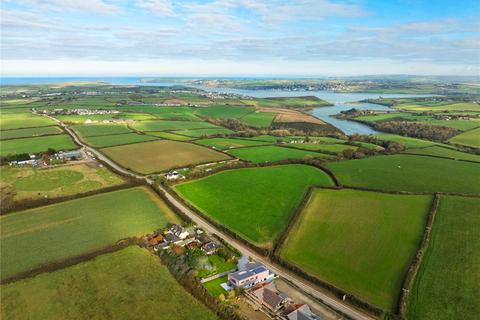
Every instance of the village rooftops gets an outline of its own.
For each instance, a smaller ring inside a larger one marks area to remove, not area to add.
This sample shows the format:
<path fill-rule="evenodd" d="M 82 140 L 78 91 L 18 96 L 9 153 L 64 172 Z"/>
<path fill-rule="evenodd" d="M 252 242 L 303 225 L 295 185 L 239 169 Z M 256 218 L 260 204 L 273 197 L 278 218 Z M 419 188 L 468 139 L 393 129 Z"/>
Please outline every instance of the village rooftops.
<path fill-rule="evenodd" d="M 294 305 L 290 306 L 290 308 L 287 307 L 288 312 L 287 310 L 286 316 L 288 320 L 324 320 L 321 316 L 314 314 L 310 309 L 308 305 L 304 304 L 300 305 Z"/>
<path fill-rule="evenodd" d="M 267 269 L 262 263 L 256 262 L 258 263 L 251 263 L 247 264 L 245 270 L 234 272 L 229 274 L 228 277 L 229 282 L 235 287 L 248 288 L 258 283 L 267 282 L 273 280 L 274 274 Z"/>

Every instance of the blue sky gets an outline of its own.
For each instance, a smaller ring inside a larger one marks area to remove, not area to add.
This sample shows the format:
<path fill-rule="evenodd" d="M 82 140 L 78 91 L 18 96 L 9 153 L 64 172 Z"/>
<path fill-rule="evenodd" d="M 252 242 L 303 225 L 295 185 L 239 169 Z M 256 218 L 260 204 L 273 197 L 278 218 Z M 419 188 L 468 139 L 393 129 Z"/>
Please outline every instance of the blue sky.
<path fill-rule="evenodd" d="M 343 1 L 329 0 L 200 0 L 3 0 L 1 8 L 1 50 L 3 75 L 222 75 L 316 76 L 383 74 L 480 75 L 480 1 L 360 0 Z"/>

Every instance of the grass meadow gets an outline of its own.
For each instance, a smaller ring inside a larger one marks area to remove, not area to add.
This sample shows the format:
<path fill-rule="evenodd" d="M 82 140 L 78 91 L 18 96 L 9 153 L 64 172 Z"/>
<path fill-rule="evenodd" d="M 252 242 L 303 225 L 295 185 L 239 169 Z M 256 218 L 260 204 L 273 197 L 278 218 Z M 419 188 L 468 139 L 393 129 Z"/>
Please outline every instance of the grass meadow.
<path fill-rule="evenodd" d="M 213 320 L 217 318 L 213 313 L 183 289 L 171 275 L 166 267 L 161 264 L 159 258 L 136 246 L 132 246 L 116 252 L 100 256 L 92 260 L 50 273 L 44 273 L 33 278 L 19 281 L 2 286 L 1 311 L 2 319 L 112 319 L 122 320 L 143 318 L 148 319 L 162 318 L 180 320 L 196 319 L 201 320 Z"/>
<path fill-rule="evenodd" d="M 220 128 L 216 126 L 207 122 L 195 121 L 174 121 L 161 120 L 157 121 L 147 121 L 137 122 L 134 124 L 134 128 L 139 131 L 145 131 L 143 132 L 154 131 L 163 131 L 186 130 L 195 129 L 216 128 Z"/>
<path fill-rule="evenodd" d="M 17 154 L 28 153 L 30 154 L 44 152 L 51 148 L 52 148 L 58 151 L 61 150 L 70 150 L 78 148 L 74 143 L 70 136 L 66 134 L 59 134 L 57 135 L 36 137 L 7 140 L 0 141 L 0 156 L 5 156 L 11 154 Z"/>
<path fill-rule="evenodd" d="M 459 151 L 452 149 L 439 146 L 432 146 L 427 148 L 413 149 L 407 150 L 408 153 L 412 153 L 420 155 L 428 155 L 442 157 L 451 158 L 457 160 L 465 160 L 477 162 L 480 162 L 480 155 L 477 155 L 469 153 Z"/>
<path fill-rule="evenodd" d="M 392 191 L 429 192 L 444 192 L 474 194 L 480 194 L 480 167 L 477 163 L 462 162 L 453 160 L 411 155 L 391 155 L 387 156 L 378 156 L 357 160 L 351 160 L 326 164 L 335 174 L 342 184 L 351 186 L 362 187 Z"/>
<path fill-rule="evenodd" d="M 261 146 L 257 147 L 245 148 L 231 150 L 229 153 L 238 158 L 255 163 L 269 162 L 282 160 L 289 159 L 300 159 L 307 158 L 324 157 L 328 157 L 327 155 L 319 153 L 312 151 L 308 151 L 290 148 L 281 147 L 277 146 Z"/>
<path fill-rule="evenodd" d="M 480 128 L 479 128 L 465 132 L 450 139 L 449 142 L 460 145 L 462 145 L 475 148 L 480 148 Z"/>
<path fill-rule="evenodd" d="M 432 196 L 414 196 L 396 195 L 344 189 L 340 190 L 316 189 L 309 200 L 305 208 L 281 249 L 281 257 L 309 273 L 329 283 L 369 302 L 385 310 L 394 310 L 404 277 L 423 235 L 427 216 L 432 200 Z"/>
<path fill-rule="evenodd" d="M 194 138 L 199 138 L 214 135 L 226 135 L 234 133 L 235 132 L 231 130 L 226 128 L 219 127 L 217 128 L 193 129 L 189 130 L 182 130 L 172 131 L 172 133 L 180 135 L 182 135 Z"/>
<path fill-rule="evenodd" d="M 0 239 L 2 249 L 1 270 L 1 278 L 3 279 L 39 266 L 97 250 L 107 246 L 115 244 L 118 240 L 129 237 L 143 235 L 166 225 L 169 220 L 174 219 L 174 215 L 166 205 L 152 192 L 144 188 L 133 188 L 118 191 L 100 194 L 84 198 L 13 213 L 0 217 L 2 232 Z"/>
<path fill-rule="evenodd" d="M 51 126 L 57 123 L 49 118 L 29 113 L 14 113 L 4 114 L 3 112 L 0 118 L 0 127 L 2 130 L 34 127 Z"/>
<path fill-rule="evenodd" d="M 121 184 L 124 180 L 104 167 L 93 167 L 86 164 L 79 164 L 66 167 L 57 167 L 46 169 L 37 169 L 29 167 L 6 167 L 2 168 L 2 174 L 0 178 L 0 183 L 4 189 L 2 189 L 2 200 L 5 201 L 11 200 L 18 201 L 30 199 L 53 198 L 96 190 Z"/>
<path fill-rule="evenodd" d="M 196 140 L 195 143 L 203 145 L 212 147 L 219 150 L 226 150 L 234 148 L 254 146 L 270 144 L 267 142 L 262 142 L 250 140 L 241 139 L 227 138 L 211 138 L 209 139 Z"/>
<path fill-rule="evenodd" d="M 184 198 L 210 217 L 254 243 L 262 245 L 272 243 L 285 226 L 289 218 L 301 200 L 310 185 L 332 186 L 329 176 L 322 171 L 314 167 L 302 165 L 284 165 L 261 168 L 249 168 L 224 171 L 201 179 L 183 183 L 175 186 L 175 190 Z"/>
<path fill-rule="evenodd" d="M 153 141 L 105 148 L 101 151 L 116 162 L 125 167 L 140 173 L 146 174 L 164 171 L 169 169 L 187 166 L 195 164 L 225 160 L 231 159 L 226 155 L 204 147 L 189 143 L 176 141 L 163 140 Z"/>
<path fill-rule="evenodd" d="M 75 125 L 70 127 L 83 138 L 94 136 L 109 135 L 128 133 L 133 132 L 124 124 L 87 124 L 83 125 Z"/>
<path fill-rule="evenodd" d="M 45 126 L 47 127 L 30 128 L 10 130 L 6 130 L 0 131 L 0 140 L 6 140 L 8 139 L 23 138 L 41 136 L 46 135 L 50 135 L 61 134 L 62 130 L 56 126 Z"/>
<path fill-rule="evenodd" d="M 472 320 L 477 318 L 480 313 L 480 293 L 478 285 L 480 281 L 480 240 L 478 236 L 478 230 L 480 230 L 480 199 L 446 196 L 442 196 L 433 227 L 428 248 L 423 259 L 408 300 L 407 319 L 437 320 L 458 319 Z"/>
<path fill-rule="evenodd" d="M 158 140 L 158 138 L 152 136 L 135 133 L 131 133 L 121 134 L 108 135 L 94 136 L 83 138 L 84 142 L 94 147 L 100 147 L 98 148 L 120 145 L 149 141 Z"/>

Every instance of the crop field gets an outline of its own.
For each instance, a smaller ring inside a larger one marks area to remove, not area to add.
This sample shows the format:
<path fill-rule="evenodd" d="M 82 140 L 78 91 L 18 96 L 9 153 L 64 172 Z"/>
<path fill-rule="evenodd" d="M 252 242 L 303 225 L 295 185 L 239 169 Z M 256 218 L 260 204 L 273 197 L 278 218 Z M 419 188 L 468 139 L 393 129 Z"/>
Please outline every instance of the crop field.
<path fill-rule="evenodd" d="M 29 154 L 42 152 L 47 151 L 50 147 L 58 151 L 61 150 L 70 150 L 78 148 L 71 139 L 69 135 L 65 134 L 59 134 L 57 135 L 36 137 L 7 140 L 0 141 L 1 148 L 0 149 L 0 156 L 5 156 L 11 154 L 16 154 L 29 153 Z"/>
<path fill-rule="evenodd" d="M 379 139 L 388 141 L 392 141 L 396 142 L 401 143 L 408 149 L 413 148 L 419 148 L 437 145 L 443 145 L 443 144 L 425 140 L 415 138 L 407 137 L 391 134 L 376 134 L 375 136 Z"/>
<path fill-rule="evenodd" d="M 160 140 L 112 147 L 101 149 L 105 154 L 113 160 L 126 168 L 128 168 L 140 173 L 147 174 L 201 163 L 212 162 L 231 159 L 226 155 L 204 147 L 189 143 L 176 141 L 164 140 Z"/>
<path fill-rule="evenodd" d="M 277 114 L 272 112 L 261 112 L 255 111 L 257 112 L 250 113 L 240 118 L 240 120 L 249 126 L 261 128 L 268 128 L 271 124 L 275 118 Z"/>
<path fill-rule="evenodd" d="M 289 97 L 267 98 L 260 98 L 252 100 L 248 100 L 245 102 L 249 103 L 253 100 L 254 105 L 261 107 L 278 108 L 308 108 L 328 106 L 332 105 L 326 101 L 321 99 L 314 96 L 307 96 L 303 97 Z"/>
<path fill-rule="evenodd" d="M 11 114 L 3 114 L 0 118 L 0 127 L 2 130 L 11 129 L 25 128 L 34 127 L 51 126 L 56 124 L 56 122 L 46 117 L 29 113 L 13 113 Z"/>
<path fill-rule="evenodd" d="M 475 148 L 480 148 L 480 128 L 479 128 L 465 132 L 450 139 L 449 142 L 456 144 L 462 145 Z"/>
<path fill-rule="evenodd" d="M 333 163 L 329 163 L 328 166 L 342 183 L 346 185 L 394 191 L 429 192 L 447 192 L 473 194 L 480 194 L 480 164 L 421 156 L 409 155 L 391 155 L 389 156 L 377 156 L 359 160 L 352 160 Z"/>
<path fill-rule="evenodd" d="M 75 125 L 70 127 L 83 138 L 93 136 L 110 135 L 128 133 L 133 132 L 124 124 L 88 124 L 84 125 Z"/>
<path fill-rule="evenodd" d="M 0 131 L 0 140 L 31 137 L 47 135 L 61 134 L 62 130 L 56 126 L 45 126 L 47 127 L 32 128 L 20 129 L 10 130 L 6 130 Z"/>
<path fill-rule="evenodd" d="M 48 169 L 36 169 L 29 167 L 3 167 L 0 179 L 0 185 L 3 187 L 1 201 L 3 205 L 13 201 L 19 201 L 29 199 L 52 198 L 86 192 L 121 184 L 125 181 L 120 177 L 111 172 L 104 167 L 95 167 L 85 164 L 78 164 L 65 167 L 59 167 Z"/>
<path fill-rule="evenodd" d="M 220 128 L 216 126 L 207 122 L 193 121 L 171 121 L 146 121 L 138 122 L 134 124 L 134 128 L 139 131 L 163 131 L 184 130 L 196 129 L 215 128 Z"/>
<path fill-rule="evenodd" d="M 260 146 L 258 147 L 244 148 L 231 150 L 229 153 L 243 160 L 249 161 L 254 163 L 269 162 L 282 160 L 289 159 L 298 159 L 320 157 L 328 157 L 327 155 L 315 152 L 283 147 L 273 146 Z"/>
<path fill-rule="evenodd" d="M 196 140 L 195 143 L 203 145 L 212 147 L 219 150 L 226 150 L 234 148 L 253 146 L 263 145 L 270 144 L 267 142 L 249 140 L 229 138 L 211 138 L 209 139 Z"/>
<path fill-rule="evenodd" d="M 226 135 L 234 133 L 235 132 L 231 130 L 226 128 L 219 127 L 217 128 L 196 129 L 188 130 L 184 130 L 172 131 L 172 133 L 191 137 L 196 138 L 205 137 L 213 135 Z"/>
<path fill-rule="evenodd" d="M 120 107 L 119 110 L 123 110 L 131 112 L 139 112 L 153 115 L 157 118 L 167 120 L 178 120 L 197 121 L 201 120 L 196 116 L 194 114 L 195 108 L 189 107 L 170 107 L 144 106 L 140 105 L 138 106 L 130 106 Z"/>
<path fill-rule="evenodd" d="M 179 135 L 169 132 L 164 132 L 160 131 L 158 132 L 148 132 L 148 135 L 153 136 L 154 136 L 170 140 L 183 141 L 188 141 L 193 139 L 193 137 L 189 137 L 181 135 Z"/>
<path fill-rule="evenodd" d="M 429 155 L 450 158 L 457 160 L 466 160 L 471 161 L 480 162 L 480 156 L 478 155 L 472 154 L 438 146 L 431 146 L 431 147 L 416 149 L 411 149 L 406 152 L 421 155 Z"/>
<path fill-rule="evenodd" d="M 131 132 L 133 133 L 120 134 L 108 135 L 94 136 L 88 137 L 83 139 L 85 143 L 86 143 L 94 147 L 107 147 L 111 146 L 128 144 L 149 141 L 158 140 L 158 138 L 147 135 L 139 134 Z"/>
<path fill-rule="evenodd" d="M 428 213 L 432 200 L 432 196 L 410 196 L 351 190 L 339 190 L 315 189 L 305 208 L 281 249 L 281 256 L 309 273 L 331 284 L 386 310 L 393 310 L 398 300 L 404 276 L 422 239 Z"/>
<path fill-rule="evenodd" d="M 332 186 L 329 176 L 322 171 L 314 167 L 302 165 L 284 165 L 271 167 L 238 169 L 225 171 L 197 180 L 183 183 L 175 186 L 175 190 L 182 196 L 207 215 L 237 233 L 256 244 L 267 245 L 273 242 L 278 235 L 284 228 L 290 216 L 302 199 L 309 186 L 313 185 Z"/>
<path fill-rule="evenodd" d="M 51 273 L 45 273 L 30 279 L 23 280 L 2 286 L 1 319 L 136 319 L 141 318 L 154 319 L 162 315 L 169 315 L 168 319 L 183 320 L 195 319 L 202 320 L 212 320 L 217 319 L 215 315 L 186 291 L 171 275 L 166 267 L 161 264 L 159 258 L 136 246 L 131 246 L 116 252 L 100 256 L 94 259 Z"/>
<path fill-rule="evenodd" d="M 408 319 L 437 320 L 443 320 L 459 318 L 469 320 L 477 319 L 480 309 L 479 299 L 480 295 L 478 284 L 480 280 L 480 240 L 477 233 L 480 228 L 480 198 L 467 198 L 447 196 L 442 196 L 433 227 L 428 247 L 408 299 L 407 314 Z"/>
<path fill-rule="evenodd" d="M 175 217 L 168 207 L 152 192 L 147 189 L 138 187 L 129 189 L 106 193 L 5 215 L 0 217 L 2 225 L 2 232 L 0 239 L 2 248 L 1 275 L 2 279 L 13 275 L 45 264 L 94 251 L 113 244 L 124 238 L 143 235 L 164 226 Z"/>

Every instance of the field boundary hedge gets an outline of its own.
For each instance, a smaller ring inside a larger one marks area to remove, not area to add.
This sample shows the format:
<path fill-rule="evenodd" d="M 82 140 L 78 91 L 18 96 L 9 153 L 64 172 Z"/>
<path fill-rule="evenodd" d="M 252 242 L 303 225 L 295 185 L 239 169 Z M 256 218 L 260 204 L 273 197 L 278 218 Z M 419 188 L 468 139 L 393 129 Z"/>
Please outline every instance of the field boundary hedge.
<path fill-rule="evenodd" d="M 433 200 L 427 220 L 423 237 L 421 242 L 406 274 L 403 282 L 402 289 L 398 303 L 397 308 L 397 313 L 404 318 L 405 314 L 410 291 L 412 288 L 417 274 L 423 258 L 425 253 L 428 249 L 429 242 L 432 228 L 440 201 L 440 196 L 436 193 Z"/>
<path fill-rule="evenodd" d="M 58 261 L 42 265 L 24 272 L 18 273 L 2 280 L 0 282 L 1 285 L 12 283 L 17 281 L 26 279 L 31 278 L 43 273 L 49 273 L 57 271 L 77 264 L 92 260 L 101 255 L 115 252 L 134 244 L 138 244 L 139 240 L 136 238 L 129 238 L 120 240 L 115 244 L 104 247 L 104 248 Z"/>
<path fill-rule="evenodd" d="M 463 159 L 458 159 L 446 156 L 442 156 L 425 154 L 419 154 L 408 152 L 402 152 L 402 154 L 416 156 L 421 156 L 434 158 L 450 160 L 454 161 L 458 161 L 471 163 L 478 164 L 480 161 L 476 161 Z M 456 151 L 462 152 L 463 151 L 455 150 Z M 453 150 L 455 149 L 451 149 L 449 150 Z M 425 149 L 427 148 L 422 148 Z M 446 149 L 448 148 L 443 148 Z M 471 153 L 466 153 L 469 154 Z"/>
<path fill-rule="evenodd" d="M 28 199 L 24 199 L 19 201 L 15 201 L 12 205 L 6 208 L 0 208 L 0 215 L 4 215 L 12 213 L 37 207 L 41 207 L 55 204 L 67 201 L 79 199 L 99 194 L 107 193 L 125 189 L 131 188 L 142 185 L 140 181 L 130 179 L 125 182 L 119 185 L 88 191 L 86 192 L 52 198 Z"/>

